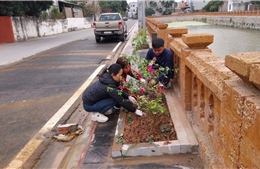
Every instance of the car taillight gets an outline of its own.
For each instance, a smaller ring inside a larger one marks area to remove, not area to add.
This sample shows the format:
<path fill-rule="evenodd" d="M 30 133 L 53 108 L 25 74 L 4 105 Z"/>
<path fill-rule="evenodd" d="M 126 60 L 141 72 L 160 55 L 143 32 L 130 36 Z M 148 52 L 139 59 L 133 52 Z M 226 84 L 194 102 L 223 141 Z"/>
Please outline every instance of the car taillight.
<path fill-rule="evenodd" d="M 123 30 L 123 25 L 121 21 L 119 22 L 118 23 L 119 30 Z"/>
<path fill-rule="evenodd" d="M 96 29 L 96 23 L 94 21 L 93 26 L 95 32 Z"/>

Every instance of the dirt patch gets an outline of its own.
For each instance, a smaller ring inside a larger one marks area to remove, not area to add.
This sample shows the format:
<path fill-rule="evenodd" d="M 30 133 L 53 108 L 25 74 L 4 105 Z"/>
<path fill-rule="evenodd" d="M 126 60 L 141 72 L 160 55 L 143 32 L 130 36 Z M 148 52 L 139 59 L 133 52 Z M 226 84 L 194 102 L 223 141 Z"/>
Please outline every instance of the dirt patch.
<path fill-rule="evenodd" d="M 163 113 L 159 114 L 150 114 L 149 117 L 147 116 L 140 117 L 132 113 L 128 113 L 125 118 L 125 123 L 123 127 L 123 134 L 124 140 L 126 144 L 143 143 L 165 141 L 165 144 L 167 144 L 172 140 L 177 140 L 177 137 L 171 117 L 169 113 L 168 108 L 167 111 Z"/>

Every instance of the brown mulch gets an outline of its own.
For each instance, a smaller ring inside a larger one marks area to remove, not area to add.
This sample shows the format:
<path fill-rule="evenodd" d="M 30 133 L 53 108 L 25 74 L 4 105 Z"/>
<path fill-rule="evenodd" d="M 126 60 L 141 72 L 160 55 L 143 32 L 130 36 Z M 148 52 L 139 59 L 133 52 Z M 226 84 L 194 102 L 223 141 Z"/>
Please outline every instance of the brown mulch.
<path fill-rule="evenodd" d="M 125 123 L 123 127 L 123 134 L 124 142 L 127 144 L 142 143 L 165 141 L 165 144 L 169 143 L 169 141 L 173 140 L 177 140 L 177 138 L 173 123 L 170 115 L 168 111 L 168 109 L 165 113 L 159 114 L 151 114 L 141 117 L 138 116 L 133 113 L 128 113 L 126 116 Z"/>

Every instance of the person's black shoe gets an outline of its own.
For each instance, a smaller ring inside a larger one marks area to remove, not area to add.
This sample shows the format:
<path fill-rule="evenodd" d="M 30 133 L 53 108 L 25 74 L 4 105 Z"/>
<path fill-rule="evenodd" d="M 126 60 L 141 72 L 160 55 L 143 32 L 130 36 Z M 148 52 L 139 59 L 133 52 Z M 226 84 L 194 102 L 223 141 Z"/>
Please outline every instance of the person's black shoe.
<path fill-rule="evenodd" d="M 121 107 L 114 106 L 113 109 L 114 112 L 116 113 L 120 113 Z"/>

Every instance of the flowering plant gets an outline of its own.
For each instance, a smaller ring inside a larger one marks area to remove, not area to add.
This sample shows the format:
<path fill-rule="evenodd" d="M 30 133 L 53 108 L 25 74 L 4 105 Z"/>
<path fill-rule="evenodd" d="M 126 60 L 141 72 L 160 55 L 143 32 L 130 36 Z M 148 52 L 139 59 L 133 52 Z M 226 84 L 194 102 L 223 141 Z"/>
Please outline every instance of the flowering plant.
<path fill-rule="evenodd" d="M 164 92 L 163 87 L 159 84 L 161 83 L 155 84 L 149 83 L 150 81 L 155 79 L 159 74 L 159 71 L 154 71 L 153 67 L 152 69 L 152 64 L 154 64 L 155 60 L 153 60 L 150 62 L 144 59 L 139 59 L 134 55 L 130 56 L 124 55 L 121 57 L 125 57 L 129 63 L 131 63 L 132 67 L 137 66 L 138 71 L 144 79 L 148 82 L 147 84 L 141 83 L 141 82 L 134 79 L 135 78 L 131 78 L 125 83 L 123 83 L 123 88 L 127 88 L 130 92 L 130 93 L 136 97 L 138 103 L 137 107 L 144 112 L 148 117 L 150 113 L 151 114 L 162 113 L 166 110 L 165 109 L 163 105 L 163 96 Z"/>

